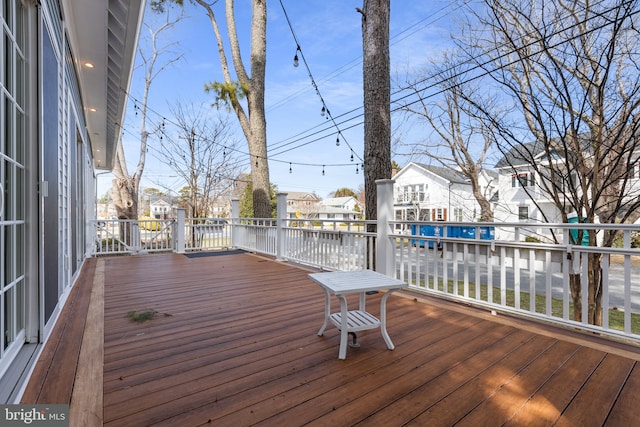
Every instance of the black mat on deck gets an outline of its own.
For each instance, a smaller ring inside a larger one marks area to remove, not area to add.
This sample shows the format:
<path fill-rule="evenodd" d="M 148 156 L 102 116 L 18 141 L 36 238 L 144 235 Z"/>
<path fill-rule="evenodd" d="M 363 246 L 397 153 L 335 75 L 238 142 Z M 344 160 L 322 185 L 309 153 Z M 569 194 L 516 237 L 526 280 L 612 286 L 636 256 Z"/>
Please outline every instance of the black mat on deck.
<path fill-rule="evenodd" d="M 236 250 L 210 251 L 205 251 L 185 253 L 184 255 L 189 258 L 195 258 L 216 256 L 243 254 L 247 252 L 243 250 L 238 249 Z"/>

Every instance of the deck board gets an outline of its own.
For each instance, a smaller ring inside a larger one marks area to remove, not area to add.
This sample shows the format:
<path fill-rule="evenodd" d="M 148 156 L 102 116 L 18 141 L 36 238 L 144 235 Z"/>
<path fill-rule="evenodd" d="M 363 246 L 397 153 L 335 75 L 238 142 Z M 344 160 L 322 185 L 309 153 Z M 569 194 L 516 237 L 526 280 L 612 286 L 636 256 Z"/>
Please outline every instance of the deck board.
<path fill-rule="evenodd" d="M 65 305 L 59 316 L 56 326 L 51 332 L 32 374 L 33 381 L 29 382 L 20 400 L 24 403 L 43 403 L 70 404 L 74 386 L 78 359 L 80 354 L 93 286 L 94 275 L 97 263 L 95 259 L 88 259 L 85 263 L 75 285 L 70 291 Z"/>
<path fill-rule="evenodd" d="M 239 253 L 191 258 L 176 254 L 104 258 L 104 426 L 315 425 L 508 425 L 640 425 L 636 402 L 640 387 L 639 349 L 566 330 L 503 316 L 494 316 L 479 310 L 409 292 L 397 292 L 387 300 L 388 332 L 397 348 L 389 352 L 378 329 L 359 332 L 360 349 L 348 349 L 346 360 L 338 360 L 339 331 L 331 325 L 320 338 L 316 335 L 324 316 L 324 293 L 307 275 L 312 271 L 257 255 Z M 130 310 L 155 309 L 159 315 L 144 323 L 135 323 L 126 316 Z M 367 310 L 378 316 L 381 293 L 367 298 Z M 356 307 L 356 295 L 348 301 Z"/>
<path fill-rule="evenodd" d="M 388 329 L 397 349 L 388 351 L 377 329 L 359 333 L 360 349 L 348 349 L 347 360 L 337 360 L 339 333 L 331 326 L 321 338 L 315 335 L 323 319 L 323 293 L 307 276 L 309 271 L 248 254 L 210 257 L 190 258 L 173 255 L 165 264 L 154 261 L 150 268 L 139 258 L 109 260 L 118 274 L 106 278 L 105 317 L 107 323 L 105 339 L 105 425 L 277 425 L 302 424 L 425 425 L 482 425 L 540 419 L 572 423 L 592 415 L 602 424 L 604 412 L 624 411 L 625 403 L 615 404 L 636 361 L 551 336 L 533 333 L 516 326 L 492 321 L 491 317 L 424 304 L 409 297 L 392 296 L 388 303 Z M 605 410 L 583 400 L 609 371 L 608 398 L 602 398 Z M 164 315 L 139 326 L 126 319 L 126 311 L 136 309 L 153 308 Z M 368 299 L 368 309 L 378 315 L 381 293 Z M 555 376 L 568 380 L 582 386 L 562 387 Z M 126 272 L 138 265 L 145 267 L 147 275 Z M 555 397 L 551 393 L 558 393 L 558 408 L 551 403 Z M 574 416 L 582 408 L 582 418 Z"/>

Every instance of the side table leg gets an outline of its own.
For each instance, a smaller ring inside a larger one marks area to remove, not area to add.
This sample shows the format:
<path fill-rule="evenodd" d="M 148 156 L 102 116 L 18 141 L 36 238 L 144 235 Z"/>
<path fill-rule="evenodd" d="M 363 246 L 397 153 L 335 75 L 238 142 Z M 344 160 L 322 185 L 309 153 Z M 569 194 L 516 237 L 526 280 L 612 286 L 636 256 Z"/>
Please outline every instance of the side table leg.
<path fill-rule="evenodd" d="M 318 336 L 322 336 L 324 331 L 328 325 L 330 314 L 330 296 L 329 292 L 325 289 L 323 289 L 325 294 L 325 315 L 324 322 L 317 334 Z"/>
<path fill-rule="evenodd" d="M 340 340 L 339 359 L 345 360 L 346 354 L 348 342 L 348 311 L 346 298 L 342 296 L 338 296 L 340 301 L 341 309 L 341 333 Z"/>
<path fill-rule="evenodd" d="M 388 298 L 393 291 L 394 290 L 390 290 L 385 293 L 382 297 L 381 302 L 381 307 L 380 311 L 381 323 L 380 328 L 382 336 L 389 350 L 393 350 L 395 347 L 388 334 L 386 328 L 386 302 Z"/>

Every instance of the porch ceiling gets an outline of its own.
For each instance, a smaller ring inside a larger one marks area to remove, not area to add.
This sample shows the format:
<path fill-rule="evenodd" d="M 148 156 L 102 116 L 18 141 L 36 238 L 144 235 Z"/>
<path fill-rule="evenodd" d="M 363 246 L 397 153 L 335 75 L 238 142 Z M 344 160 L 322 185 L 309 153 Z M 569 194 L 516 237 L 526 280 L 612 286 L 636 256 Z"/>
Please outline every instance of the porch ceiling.
<path fill-rule="evenodd" d="M 81 96 L 84 104 L 87 129 L 90 138 L 95 168 L 101 169 L 112 169 L 115 150 L 119 142 L 120 124 L 123 119 L 127 99 L 126 92 L 129 87 L 141 23 L 146 0 L 62 0 L 63 17 L 69 29 L 68 35 L 78 76 Z"/>

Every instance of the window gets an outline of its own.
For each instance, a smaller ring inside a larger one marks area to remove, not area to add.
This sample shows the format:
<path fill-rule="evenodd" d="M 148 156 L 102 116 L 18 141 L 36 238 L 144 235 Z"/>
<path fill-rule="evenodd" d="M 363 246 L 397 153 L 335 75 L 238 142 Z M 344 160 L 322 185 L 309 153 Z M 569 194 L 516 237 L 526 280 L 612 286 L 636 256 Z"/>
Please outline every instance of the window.
<path fill-rule="evenodd" d="M 463 221 L 463 209 L 461 208 L 454 208 L 454 213 L 453 211 L 454 217 L 454 221 L 458 221 L 459 222 Z"/>
<path fill-rule="evenodd" d="M 427 184 L 415 184 L 413 185 L 407 185 L 400 187 L 396 188 L 396 203 L 402 204 L 406 203 L 417 202 L 422 202 L 426 200 L 425 191 Z"/>
<path fill-rule="evenodd" d="M 527 221 L 529 218 L 529 210 L 528 206 L 519 206 L 518 211 L 518 219 L 521 221 Z"/>
<path fill-rule="evenodd" d="M 425 197 L 425 185 L 423 184 L 417 184 L 415 187 L 415 191 L 414 200 L 417 201 L 424 201 Z"/>
<path fill-rule="evenodd" d="M 532 172 L 522 172 L 517 174 L 512 174 L 512 188 L 518 187 L 535 186 L 535 174 Z"/>

